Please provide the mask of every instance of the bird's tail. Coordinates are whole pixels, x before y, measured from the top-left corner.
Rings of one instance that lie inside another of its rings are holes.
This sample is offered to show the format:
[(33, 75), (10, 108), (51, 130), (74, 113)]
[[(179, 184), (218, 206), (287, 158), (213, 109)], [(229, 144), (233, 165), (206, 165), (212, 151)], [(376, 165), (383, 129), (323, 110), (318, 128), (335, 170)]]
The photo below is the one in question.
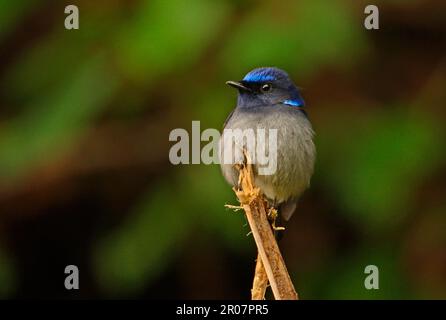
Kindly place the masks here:
[(288, 221), (290, 219), (294, 212), (297, 206), (297, 199), (290, 199), (285, 202), (280, 204), (279, 207), (279, 215), (286, 221)]

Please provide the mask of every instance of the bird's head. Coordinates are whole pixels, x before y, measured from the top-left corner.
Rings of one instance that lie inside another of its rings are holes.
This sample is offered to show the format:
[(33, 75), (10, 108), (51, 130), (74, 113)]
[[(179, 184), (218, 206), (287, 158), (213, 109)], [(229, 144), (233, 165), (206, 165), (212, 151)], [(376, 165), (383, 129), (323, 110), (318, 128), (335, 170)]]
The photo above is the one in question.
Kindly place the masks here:
[(244, 108), (266, 106), (278, 104), (282, 103), (293, 107), (304, 108), (304, 102), (300, 94), (298, 89), (285, 71), (274, 67), (267, 67), (265, 68), (258, 68), (251, 71), (240, 81), (227, 81), (227, 84), (238, 89), (239, 93), (238, 98), (238, 106)]

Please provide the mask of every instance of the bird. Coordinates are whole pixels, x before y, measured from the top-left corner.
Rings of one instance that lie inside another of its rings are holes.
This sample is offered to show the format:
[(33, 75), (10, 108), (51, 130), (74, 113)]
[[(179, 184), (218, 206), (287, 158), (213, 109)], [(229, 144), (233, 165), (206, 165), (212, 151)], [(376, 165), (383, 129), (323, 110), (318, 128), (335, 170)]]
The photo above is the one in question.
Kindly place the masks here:
[[(277, 129), (277, 150), (276, 169), (274, 173), (263, 175), (259, 173), (259, 163), (253, 163), (254, 183), (262, 191), (271, 207), (275, 207), (286, 222), (290, 219), (296, 208), (298, 200), (305, 190), (309, 187), (311, 178), (313, 174), (316, 156), (316, 149), (313, 139), (315, 134), (306, 111), (305, 103), (298, 88), (285, 71), (275, 67), (264, 67), (251, 70), (241, 81), (227, 81), (226, 83), (239, 91), (236, 106), (227, 118), (223, 126), (224, 132), (228, 129), (239, 129), (243, 130), (252, 129), (254, 133), (261, 129), (267, 130), (272, 129)], [(235, 187), (239, 181), (239, 172), (233, 164), (220, 161), (220, 165), (223, 176), (229, 184)], [(233, 142), (225, 141), (223, 132), (220, 138), (219, 149), (221, 158), (225, 149), (234, 147)], [(263, 143), (268, 144), (269, 134)], [(235, 159), (234, 162), (241, 162), (245, 159)], [(243, 148), (247, 145), (238, 145), (239, 148)]]

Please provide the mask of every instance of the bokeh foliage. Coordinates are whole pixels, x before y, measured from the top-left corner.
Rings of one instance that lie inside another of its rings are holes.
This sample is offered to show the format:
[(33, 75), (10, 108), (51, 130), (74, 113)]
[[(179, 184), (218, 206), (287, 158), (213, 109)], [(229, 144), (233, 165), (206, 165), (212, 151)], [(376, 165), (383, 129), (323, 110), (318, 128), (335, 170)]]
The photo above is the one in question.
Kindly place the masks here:
[[(15, 249), (14, 225), (29, 224), (29, 215), (45, 216), (55, 206), (61, 216), (75, 204), (94, 203), (85, 215), (93, 218), (83, 221), (92, 227), (76, 231), (79, 238), (87, 236), (89, 245), (78, 258), (90, 269), (87, 297), (155, 297), (163, 277), (178, 279), (165, 285), (173, 297), (249, 297), (238, 285), (234, 269), (249, 274), (255, 252), (243, 216), (224, 209), (223, 204), (235, 202), (231, 189), (224, 183), (217, 166), (189, 165), (175, 167), (168, 163), (168, 131), (179, 126), (190, 130), (191, 120), (200, 120), (202, 128), (220, 128), (235, 102), (235, 93), (224, 87), (224, 80), (240, 78), (253, 67), (273, 65), (286, 69), (302, 88), (317, 135), (318, 160), (314, 180), (288, 230), (282, 246), (302, 297), (338, 299), (411, 298), (446, 297), (446, 285), (422, 286), (444, 280), (440, 269), (429, 269), (427, 265), (444, 264), (444, 231), (433, 228), (446, 222), (443, 197), (445, 189), (435, 178), (445, 175), (444, 127), (439, 115), (444, 114), (433, 101), (444, 101), (445, 59), (440, 40), (445, 38), (446, 25), (432, 23), (431, 49), (408, 51), (414, 47), (406, 37), (389, 48), (399, 35), (391, 32), (394, 25), (405, 35), (405, 24), (438, 21), (439, 10), (426, 18), (404, 2), (383, 3), (382, 31), (366, 31), (362, 25), (364, 2), (308, 0), (286, 1), (123, 1), (73, 1), (80, 7), (80, 30), (68, 31), (63, 28), (63, 3), (54, 1), (2, 2), (0, 13), (1, 66), (0, 71), (0, 241), (0, 293), (3, 297), (26, 296), (19, 267), (24, 253)], [(381, 290), (369, 292), (363, 288), (364, 267), (369, 264), (379, 265)], [(421, 246), (418, 226), (420, 222), (432, 239)], [(42, 250), (41, 244), (29, 234), (30, 249)], [(59, 225), (49, 223), (42, 232), (52, 233)], [(229, 256), (242, 257), (243, 265), (235, 266)], [(429, 1), (412, 1), (428, 12)], [(404, 24), (390, 17), (405, 12)], [(414, 91), (394, 85), (404, 80)], [(433, 272), (426, 282), (418, 271)], [(203, 286), (211, 287), (210, 296), (202, 296)], [(228, 287), (219, 291), (215, 276)], [(406, 80), (397, 75), (411, 67)], [(309, 253), (308, 242), (321, 251)], [(396, 66), (385, 58), (403, 61)], [(426, 259), (423, 266), (416, 259), (420, 256)], [(36, 25), (36, 32), (22, 34)], [(177, 264), (187, 261), (189, 269)], [(78, 239), (74, 235), (68, 247)]]

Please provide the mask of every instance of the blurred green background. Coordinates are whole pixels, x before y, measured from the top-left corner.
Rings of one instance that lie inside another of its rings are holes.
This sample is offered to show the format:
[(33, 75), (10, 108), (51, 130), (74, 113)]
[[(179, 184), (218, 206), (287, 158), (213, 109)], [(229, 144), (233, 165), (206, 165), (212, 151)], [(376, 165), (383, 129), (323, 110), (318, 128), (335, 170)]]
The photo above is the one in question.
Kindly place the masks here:
[[(256, 252), (244, 215), (224, 209), (224, 204), (236, 204), (235, 196), (221, 176), (218, 165), (170, 165), (168, 133), (175, 128), (191, 129), (191, 120), (201, 120), (201, 128), (220, 128), (236, 102), (235, 92), (224, 85), (225, 80), (236, 80), (256, 66), (276, 66), (287, 70), (302, 90), (317, 136), (318, 155), (316, 173), (281, 241), (281, 248), (298, 292), (303, 299), (446, 299), (446, 127), (446, 4), (443, 0), (375, 1), (380, 10), (380, 30), (367, 31), (363, 26), (365, 1), (291, 0), (279, 1), (191, 0), (1, 1), (0, 6), (0, 298), (124, 298), (249, 299)], [(80, 268), (80, 291), (64, 290), (64, 268), (71, 263)], [(371, 263), (380, 267), (380, 290), (364, 289), (364, 268)], [(64, 29), (64, 7), (75, 3), (80, 9), (80, 30)]]

